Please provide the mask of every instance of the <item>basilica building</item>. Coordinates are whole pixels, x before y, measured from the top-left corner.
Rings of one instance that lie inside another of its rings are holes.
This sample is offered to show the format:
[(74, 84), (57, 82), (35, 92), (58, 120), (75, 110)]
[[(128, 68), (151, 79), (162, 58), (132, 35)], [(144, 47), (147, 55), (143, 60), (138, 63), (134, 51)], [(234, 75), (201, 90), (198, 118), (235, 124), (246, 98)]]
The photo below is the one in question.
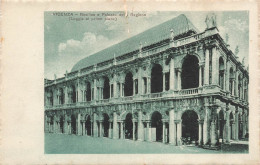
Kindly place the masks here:
[(75, 64), (71, 71), (65, 73), (64, 77), (51, 80), (45, 79), (45, 108), (44, 115), (45, 119), (44, 128), (45, 133), (68, 134), (73, 134), (81, 136), (105, 137), (115, 139), (129, 139), (135, 141), (142, 141), (168, 143), (174, 145), (184, 145), (188, 142), (203, 146), (207, 145), (214, 146), (248, 137), (248, 118), (249, 114), (248, 93), (249, 76), (248, 69), (238, 59), (238, 50), (234, 51), (230, 50), (229, 43), (220, 36), (216, 21), (216, 16), (212, 14), (205, 18), (206, 28), (203, 32), (199, 31), (185, 15), (181, 15), (147, 30), (110, 47), (89, 56)]

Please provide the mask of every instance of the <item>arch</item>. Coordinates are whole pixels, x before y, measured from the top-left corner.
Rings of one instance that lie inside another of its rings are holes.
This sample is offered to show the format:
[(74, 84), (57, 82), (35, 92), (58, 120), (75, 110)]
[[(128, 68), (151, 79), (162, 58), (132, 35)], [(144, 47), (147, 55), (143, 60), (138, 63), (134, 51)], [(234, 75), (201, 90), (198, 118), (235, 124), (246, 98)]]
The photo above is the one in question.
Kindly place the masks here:
[(108, 77), (106, 75), (104, 78), (104, 84), (103, 89), (104, 87), (103, 92), (103, 99), (107, 99), (110, 98), (110, 82)]
[(182, 70), (181, 79), (182, 89), (197, 88), (199, 85), (199, 61), (197, 57), (193, 55), (187, 55), (184, 59), (182, 66)]
[(193, 110), (186, 110), (182, 115), (182, 138), (185, 139), (186, 142), (190, 144), (193, 141), (197, 141), (198, 139), (198, 120), (199, 118), (197, 113)]
[(71, 115), (71, 132), (72, 134), (76, 134), (76, 117), (73, 113), (73, 115)]
[(224, 89), (224, 75), (225, 77), (224, 72), (224, 61), (222, 57), (220, 57), (219, 60), (219, 85), (221, 89)]
[(103, 130), (104, 128), (103, 136), (105, 137), (109, 137), (109, 115), (107, 113), (103, 113)]
[(86, 135), (91, 136), (92, 135), (91, 131), (92, 133), (91, 119), (90, 115), (86, 115), (85, 120), (86, 118), (85, 123)]
[(162, 92), (163, 90), (163, 72), (162, 72), (163, 70), (161, 65), (159, 64), (154, 64), (152, 68), (151, 75), (151, 93), (155, 93)]
[[(153, 111), (151, 118), (151, 122), (152, 132), (156, 131), (155, 132), (156, 138), (152, 138), (152, 139), (156, 139), (156, 141), (162, 141), (162, 130), (163, 132), (162, 128), (163, 130), (162, 126), (163, 128), (162, 120), (162, 116), (160, 112), (156, 111), (154, 113)], [(152, 135), (154, 135), (153, 133)]]
[(133, 129), (132, 114), (130, 113), (128, 113), (125, 118), (125, 138), (128, 139), (132, 139), (133, 137)]
[(127, 96), (133, 96), (133, 74), (130, 72), (129, 71), (126, 75), (125, 79), (124, 90), (124, 95)]

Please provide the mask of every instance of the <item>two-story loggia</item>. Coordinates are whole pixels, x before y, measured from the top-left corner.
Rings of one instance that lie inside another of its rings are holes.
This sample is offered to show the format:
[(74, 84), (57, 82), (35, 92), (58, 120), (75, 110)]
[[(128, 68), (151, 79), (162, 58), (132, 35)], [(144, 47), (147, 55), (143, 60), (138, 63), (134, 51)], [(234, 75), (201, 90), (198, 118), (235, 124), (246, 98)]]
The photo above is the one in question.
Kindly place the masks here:
[(207, 28), (203, 32), (199, 32), (184, 14), (170, 20), (145, 31), (137, 35), (89, 56), (75, 64), (71, 71), (66, 73), (64, 77), (51, 80), (45, 80), (45, 132), (68, 134), (74, 134), (83, 136), (104, 137), (116, 139), (127, 139), (143, 141), (157, 141), (181, 146), (183, 138), (189, 138), (203, 146), (209, 144), (213, 146), (221, 142), (228, 143), (232, 140), (243, 139), (248, 132), (248, 92), (249, 74), (243, 63), (239, 62), (237, 52), (234, 54), (230, 49), (228, 43), (223, 40), (219, 33), (214, 15), (208, 15), (206, 19)]

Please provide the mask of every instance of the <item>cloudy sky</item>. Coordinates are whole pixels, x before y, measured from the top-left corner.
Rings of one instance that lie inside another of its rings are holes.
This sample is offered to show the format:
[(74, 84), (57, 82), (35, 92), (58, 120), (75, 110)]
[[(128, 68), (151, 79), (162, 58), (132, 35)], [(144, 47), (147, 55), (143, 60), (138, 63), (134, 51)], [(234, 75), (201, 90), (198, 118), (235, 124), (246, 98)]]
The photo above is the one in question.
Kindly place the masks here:
[[(59, 77), (63, 77), (66, 70), (70, 71), (74, 65), (81, 59), (112, 45), (137, 34), (147, 29), (173, 18), (181, 14), (185, 14), (195, 26), (202, 32), (206, 29), (205, 19), (208, 12), (161, 12), (138, 12), (147, 15), (138, 17), (132, 16), (125, 17), (123, 16), (116, 16), (117, 20), (104, 20), (104, 15), (102, 21), (98, 20), (91, 21), (85, 20), (81, 21), (69, 20), (69, 16), (57, 16), (53, 15), (53, 12), (45, 12), (44, 35), (44, 42), (45, 78), (53, 79), (55, 74)], [(248, 61), (249, 31), (249, 16), (247, 11), (231, 12), (214, 12), (217, 16), (217, 25), (221, 35), (225, 39), (227, 33), (229, 36), (229, 41), (231, 49), (234, 53), (236, 46), (239, 46), (239, 58), (241, 62), (245, 56), (245, 63), (247, 67)], [(111, 13), (117, 13), (115, 12), (97, 12), (94, 14)], [(89, 12), (80, 12), (83, 13), (89, 14)], [(110, 19), (115, 17), (106, 17)], [(133, 11), (129, 11), (130, 14)], [(134, 13), (138, 13), (136, 10)], [(75, 11), (74, 13), (74, 19), (75, 17)], [(123, 12), (117, 12), (118, 14)]]

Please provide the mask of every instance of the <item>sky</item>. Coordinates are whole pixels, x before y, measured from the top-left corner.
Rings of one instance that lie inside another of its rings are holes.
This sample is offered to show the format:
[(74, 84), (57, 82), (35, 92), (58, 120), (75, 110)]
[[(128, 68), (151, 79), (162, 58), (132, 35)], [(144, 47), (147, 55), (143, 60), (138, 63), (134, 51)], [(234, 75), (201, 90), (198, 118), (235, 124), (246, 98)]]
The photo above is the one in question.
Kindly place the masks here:
[[(56, 74), (58, 78), (63, 77), (66, 71), (70, 72), (73, 66), (81, 59), (121, 41), (126, 39), (177, 16), (184, 13), (187, 17), (200, 32), (204, 31), (206, 27), (205, 20), (206, 16), (210, 12), (179, 12), (171, 11), (167, 12), (155, 11), (150, 12), (142, 11), (128, 11), (128, 16), (125, 16), (125, 13), (121, 11), (117, 12), (87, 12), (83, 12), (73, 12), (73, 18), (97, 18), (97, 16), (79, 16), (80, 13), (87, 14), (99, 14), (98, 18), (102, 18), (102, 20), (80, 20), (70, 19), (70, 16), (59, 16), (52, 13), (56, 12), (45, 12), (44, 19), (44, 70), (45, 78), (50, 79), (54, 79), (54, 74)], [(221, 12), (214, 12), (217, 17), (217, 27), (221, 36), (222, 36), (225, 41), (227, 33), (229, 37), (228, 42), (230, 45), (230, 49), (234, 52), (237, 45), (239, 47), (239, 51), (238, 55), (241, 62), (244, 57), (245, 65), (248, 66), (249, 38), (249, 11), (223, 11)], [(136, 14), (139, 13), (146, 16), (139, 16), (137, 17), (130, 14), (132, 13)], [(107, 14), (117, 14), (117, 16), (108, 16)], [(118, 15), (122, 13), (122, 17)], [(109, 19), (111, 20), (105, 20), (105, 18)]]

